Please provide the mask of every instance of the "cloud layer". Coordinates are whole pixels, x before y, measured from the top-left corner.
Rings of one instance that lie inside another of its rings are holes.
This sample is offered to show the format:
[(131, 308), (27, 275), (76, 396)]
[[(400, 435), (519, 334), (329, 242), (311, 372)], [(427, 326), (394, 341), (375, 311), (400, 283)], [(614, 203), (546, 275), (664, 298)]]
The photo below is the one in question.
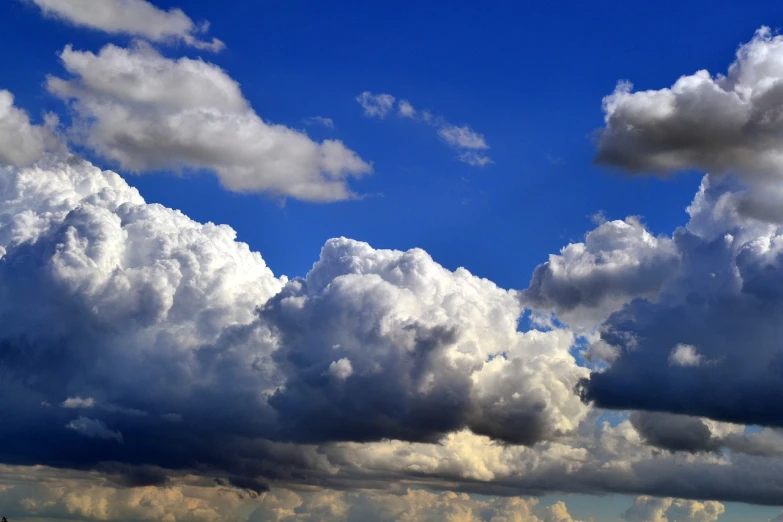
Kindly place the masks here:
[[(773, 429), (748, 435), (742, 426), (677, 421), (631, 417), (613, 425), (599, 422), (600, 411), (583, 404), (572, 390), (588, 373), (572, 355), (576, 336), (566, 328), (516, 329), (523, 310), (517, 295), (460, 269), (452, 272), (438, 265), (425, 252), (380, 250), (346, 238), (327, 241), (317, 262), (304, 278), (279, 278), (225, 226), (196, 223), (176, 211), (147, 203), (118, 176), (72, 156), (49, 155), (30, 168), (0, 168), (0, 318), (0, 364), (4, 372), (0, 409), (7, 420), (0, 436), (0, 460), (18, 465), (43, 464), (72, 469), (91, 469), (115, 483), (130, 486), (160, 485), (188, 474), (257, 493), (277, 484), (386, 488), (389, 481), (499, 495), (539, 494), (548, 491), (609, 492), (774, 503), (783, 493), (770, 477), (783, 471), (783, 439)], [(657, 436), (662, 425), (675, 436)], [(684, 471), (682, 454), (691, 459)]]
[(123, 34), (142, 37), (154, 42), (178, 41), (201, 50), (218, 51), (224, 48), (223, 42), (215, 38), (210, 41), (201, 40), (200, 35), (208, 30), (209, 23), (197, 24), (180, 9), (174, 7), (168, 11), (162, 10), (145, 0), (103, 0), (97, 3), (92, 0), (25, 0), (38, 6), (45, 15), (61, 19), (75, 25), (106, 32), (112, 34)]

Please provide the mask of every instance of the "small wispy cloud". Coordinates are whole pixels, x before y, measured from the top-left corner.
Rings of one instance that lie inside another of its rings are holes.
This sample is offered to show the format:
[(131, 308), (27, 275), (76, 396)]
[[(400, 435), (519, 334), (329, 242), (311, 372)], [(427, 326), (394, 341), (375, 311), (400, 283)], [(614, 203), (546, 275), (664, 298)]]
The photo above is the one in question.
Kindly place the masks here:
[(457, 126), (451, 125), (441, 128), (438, 132), (439, 136), (445, 140), (448, 144), (457, 148), (472, 149), (489, 149), (483, 136), (473, 130), (468, 126)]
[(395, 101), (395, 97), (389, 94), (374, 94), (368, 91), (364, 91), (355, 99), (363, 108), (365, 116), (372, 117), (377, 117), (383, 119), (393, 108)]
[(304, 122), (305, 124), (315, 126), (322, 126), (329, 129), (334, 129), (334, 123), (332, 119), (327, 117), (318, 116), (314, 116), (305, 119)]
[(70, 430), (78, 433), (87, 437), (108, 440), (115, 440), (120, 443), (123, 443), (123, 437), (121, 432), (110, 430), (102, 421), (85, 417), (82, 416), (68, 423), (65, 427)]
[(447, 121), (444, 117), (436, 115), (427, 110), (417, 110), (409, 100), (403, 99), (397, 100), (395, 96), (387, 93), (374, 94), (366, 90), (355, 99), (362, 106), (365, 116), (372, 117), (384, 118), (393, 110), (396, 101), (397, 110), (395, 114), (399, 117), (410, 119), (428, 124), (436, 128), (438, 136), (453, 149), (458, 152), (457, 159), (472, 166), (483, 167), (493, 162), (489, 156), (478, 151), (490, 149), (484, 136), (467, 125), (455, 125)]

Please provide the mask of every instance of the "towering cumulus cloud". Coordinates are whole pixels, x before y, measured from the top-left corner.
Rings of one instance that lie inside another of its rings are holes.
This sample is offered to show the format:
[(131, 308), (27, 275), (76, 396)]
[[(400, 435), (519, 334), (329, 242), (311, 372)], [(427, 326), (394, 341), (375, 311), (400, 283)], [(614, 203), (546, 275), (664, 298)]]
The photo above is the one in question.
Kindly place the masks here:
[(586, 374), (569, 352), (574, 336), (565, 330), (518, 332), (516, 327), (521, 308), (515, 295), (461, 269), (450, 273), (421, 251), (381, 251), (348, 239), (329, 240), (310, 273), (302, 279), (275, 278), (258, 253), (251, 252), (228, 227), (195, 223), (177, 211), (147, 203), (118, 176), (71, 156), (48, 156), (32, 167), (0, 169), (0, 318), (0, 365), (5, 373), (0, 409), (8, 418), (0, 435), (0, 458), (6, 462), (43, 463), (80, 467), (109, 462), (177, 469), (208, 467), (232, 476), (274, 475), (267, 440), (303, 442), (402, 440), (433, 441), (462, 428), (503, 441), (528, 444), (573, 433), (587, 410), (571, 390)]
[[(783, 37), (772, 37), (767, 29), (761, 29), (749, 43), (742, 46), (727, 75), (713, 78), (705, 72), (682, 78), (670, 89), (633, 93), (625, 85), (605, 100), (606, 119), (597, 159), (631, 170), (711, 169), (688, 210), (690, 222), (669, 237), (654, 238), (635, 222), (607, 222), (588, 235), (585, 243), (572, 244), (537, 269), (530, 288), (522, 296), (535, 306), (553, 306), (567, 320), (591, 316), (604, 321), (590, 354), (611, 363), (607, 369), (593, 373), (579, 387), (584, 398), (606, 408), (649, 410), (706, 417), (738, 423), (783, 426), (783, 411), (776, 397), (783, 392), (780, 315), (783, 311), (783, 230), (780, 226), (781, 191), (775, 187), (783, 174), (780, 156), (783, 71)], [(709, 448), (710, 436), (702, 426), (670, 417), (636, 417), (634, 424), (650, 441), (682, 449)]]
[(62, 99), (71, 101), (75, 120), (73, 137), (128, 170), (139, 172), (159, 169), (180, 168), (207, 169), (216, 172), (222, 184), (230, 190), (241, 192), (260, 192), (312, 201), (335, 201), (355, 197), (347, 185), (347, 179), (370, 173), (371, 167), (340, 141), (328, 139), (318, 144), (303, 133), (286, 127), (265, 122), (250, 108), (237, 83), (218, 67), (199, 60), (184, 58), (174, 60), (163, 57), (148, 45), (138, 44), (129, 49), (108, 45), (97, 54), (65, 48), (60, 57), (71, 78), (48, 77), (47, 90)]
[(180, 41), (190, 46), (203, 50), (218, 51), (224, 48), (224, 43), (214, 37), (211, 41), (199, 40), (200, 33), (206, 32), (209, 27), (208, 23), (197, 24), (180, 9), (173, 8), (168, 11), (163, 11), (145, 0), (102, 0), (98, 2), (91, 0), (25, 0), (38, 6), (45, 15), (56, 17), (76, 25), (111, 33), (126, 34), (145, 38), (155, 42)]

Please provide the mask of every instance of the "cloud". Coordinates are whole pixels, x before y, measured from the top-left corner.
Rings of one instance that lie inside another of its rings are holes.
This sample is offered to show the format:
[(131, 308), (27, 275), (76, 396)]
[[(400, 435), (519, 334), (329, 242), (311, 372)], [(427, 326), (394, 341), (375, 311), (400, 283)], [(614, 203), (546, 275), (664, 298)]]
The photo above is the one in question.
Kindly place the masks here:
[(448, 144), (457, 148), (468, 149), (476, 149), (481, 150), (489, 148), (483, 136), (477, 133), (467, 126), (459, 126), (449, 125), (438, 130), (439, 136), (445, 140)]
[[(617, 357), (606, 370), (594, 373), (583, 384), (584, 397), (602, 407), (622, 409), (639, 409), (684, 414), (735, 423), (783, 427), (783, 419), (773, 398), (777, 390), (783, 392), (777, 377), (780, 355), (776, 333), (783, 293), (779, 275), (783, 267), (783, 241), (776, 226), (741, 215), (735, 208), (743, 193), (730, 182), (716, 184), (708, 175), (690, 207), (691, 223), (675, 231), (670, 241), (678, 262), (662, 271), (647, 295), (631, 293), (600, 328), (601, 341), (612, 348)], [(629, 271), (635, 277), (643, 277), (643, 270), (640, 266)], [(612, 279), (605, 286), (611, 287), (618, 283)], [(629, 252), (641, 250), (630, 246)]]
[(685, 367), (694, 367), (699, 366), (702, 362), (702, 357), (698, 353), (695, 347), (685, 344), (678, 344), (672, 351), (669, 357), (669, 362), (671, 365)]
[[(725, 150), (735, 163), (730, 167), (693, 162), (690, 168), (712, 168), (733, 175), (707, 174), (687, 211), (691, 220), (668, 237), (653, 238), (642, 226), (601, 223), (584, 242), (569, 246), (536, 270), (530, 287), (522, 293), (523, 301), (541, 309), (551, 306), (568, 323), (599, 326), (599, 337), (585, 354), (609, 365), (596, 371), (577, 388), (585, 400), (603, 408), (665, 412), (733, 423), (783, 427), (783, 416), (773, 397), (783, 391), (778, 375), (783, 357), (778, 345), (778, 316), (783, 305), (783, 242), (777, 211), (783, 201), (783, 194), (769, 185), (773, 171), (757, 168), (776, 154), (764, 137), (753, 134), (754, 154), (740, 153), (750, 135), (744, 133), (760, 123), (745, 119), (741, 131), (709, 118), (736, 112), (735, 103), (767, 103), (763, 121), (771, 124), (774, 108), (769, 97), (776, 82), (776, 59), (783, 44), (763, 29), (739, 51), (737, 61), (717, 84), (734, 87), (731, 95), (676, 99), (677, 93), (712, 92), (713, 86), (690, 90), (694, 82), (709, 82), (704, 74), (681, 79), (675, 89), (616, 98), (611, 114), (661, 113), (662, 126), (648, 129), (644, 120), (624, 121), (617, 129), (635, 129), (627, 135), (638, 141), (649, 133), (666, 143), (681, 143), (680, 131), (705, 146), (704, 156), (716, 161)], [(600, 247), (587, 248), (592, 234), (609, 237)], [(644, 157), (644, 151), (655, 149), (645, 144), (640, 151), (627, 144), (634, 157)], [(717, 146), (711, 141), (713, 132), (727, 132)], [(695, 120), (709, 134), (696, 139)], [(681, 158), (689, 155), (678, 148), (666, 158)], [(686, 109), (699, 115), (679, 118)], [(621, 234), (605, 234), (611, 229), (624, 230)]]
[(42, 155), (45, 149), (46, 139), (46, 130), (42, 127), (31, 124), (27, 112), (14, 106), (14, 96), (8, 90), (0, 90), (0, 164), (25, 165), (32, 163)]
[[(407, 100), (402, 99), (397, 102), (397, 116), (426, 123), (436, 128), (439, 137), (453, 149), (459, 153), (457, 159), (472, 166), (481, 167), (493, 163), (492, 159), (481, 151), (489, 149), (485, 137), (467, 125), (458, 126), (450, 123), (441, 116), (435, 116), (428, 110), (419, 111)], [(363, 107), (365, 116), (384, 118), (393, 108), (396, 98), (389, 94), (375, 94), (365, 91), (355, 99)]]
[(0, 509), (12, 519), (21, 518), (98, 520), (179, 521), (217, 522), (223, 520), (242, 522), (278, 521), (283, 522), (391, 522), (401, 520), (420, 522), (451, 520), (466, 522), (575, 522), (562, 500), (544, 509), (535, 498), (512, 497), (487, 499), (451, 491), (433, 492), (420, 489), (404, 488), (398, 491), (376, 491), (368, 490), (348, 491), (320, 488), (276, 488), (256, 494), (248, 494), (229, 484), (212, 488), (193, 476), (185, 476), (165, 485), (122, 487), (83, 473), (65, 473), (42, 467), (35, 468), (3, 467), (3, 478), (0, 484)]
[(70, 397), (61, 403), (62, 408), (69, 408), (73, 409), (84, 408), (92, 408), (95, 404), (95, 400), (91, 397), (84, 398), (78, 397)]
[[(10, 418), (0, 436), (0, 459), (16, 462), (45, 462), (80, 468), (108, 462), (189, 470), (203, 465), (236, 477), (276, 476), (262, 456), (276, 450), (265, 441), (312, 443), (397, 439), (434, 442), (449, 432), (466, 428), (504, 442), (528, 444), (572, 433), (588, 410), (571, 390), (587, 373), (569, 352), (575, 338), (566, 330), (518, 332), (517, 322), (522, 310), (514, 294), (463, 270), (447, 271), (419, 249), (406, 252), (372, 249), (369, 245), (343, 238), (328, 241), (310, 272), (302, 279), (275, 278), (260, 256), (238, 241), (230, 227), (196, 223), (176, 211), (147, 203), (118, 176), (71, 156), (48, 156), (33, 167), (0, 169), (0, 315), (2, 322), (0, 364), (13, 369), (13, 378), (3, 381), (5, 401), (0, 400), (0, 410)], [(101, 437), (121, 433), (126, 445), (96, 445), (82, 451), (82, 439), (62, 435), (65, 424), (74, 432)], [(72, 408), (42, 408), (43, 402), (99, 409), (100, 418), (71, 418)]]
[(180, 9), (174, 7), (168, 11), (162, 10), (145, 0), (106, 0), (96, 3), (92, 0), (25, 0), (38, 6), (45, 15), (61, 19), (77, 26), (103, 31), (110, 34), (123, 34), (145, 38), (154, 42), (171, 42), (178, 41), (195, 48), (217, 52), (225, 47), (222, 41), (214, 38), (210, 41), (201, 40), (200, 35), (208, 30), (209, 23), (197, 24)]
[(523, 304), (543, 311), (554, 310), (559, 318), (577, 326), (590, 326), (601, 322), (628, 302), (637, 297), (650, 297), (657, 294), (667, 277), (677, 270), (680, 260), (674, 242), (665, 236), (654, 237), (637, 218), (629, 217), (624, 220), (604, 221), (586, 235), (583, 242), (569, 244), (558, 254), (550, 255), (548, 262), (538, 266), (535, 270), (528, 288), (521, 293)]
[(305, 119), (305, 123), (309, 125), (317, 125), (322, 126), (329, 129), (334, 129), (334, 121), (330, 118), (318, 116), (313, 116)]
[(81, 416), (67, 424), (66, 428), (81, 434), (87, 437), (114, 440), (122, 444), (123, 440), (122, 435), (119, 431), (111, 431), (102, 421)]
[(639, 411), (630, 413), (629, 420), (634, 428), (648, 445), (673, 452), (716, 452), (726, 448), (732, 452), (755, 456), (779, 456), (783, 454), (780, 431), (767, 429), (747, 434), (744, 426), (713, 421), (708, 419), (668, 413)]
[[(277, 278), (228, 226), (196, 223), (180, 213), (145, 201), (117, 175), (72, 156), (46, 156), (31, 168), (0, 167), (0, 344), (0, 363), (12, 373), (0, 383), (0, 410), (5, 420), (0, 436), (0, 460), (7, 463), (56, 465), (62, 468), (92, 470), (117, 484), (160, 484), (188, 474), (257, 492), (284, 484), (333, 487), (343, 490), (388, 487), (389, 482), (504, 496), (562, 491), (603, 494), (608, 492), (776, 503), (782, 493), (772, 477), (783, 472), (783, 439), (772, 429), (754, 435), (708, 423), (711, 447), (729, 448), (729, 453), (694, 449), (687, 467), (674, 449), (662, 454), (659, 448), (687, 438), (654, 438), (655, 430), (627, 420), (614, 427), (596, 422), (601, 411), (588, 408), (571, 390), (589, 372), (573, 358), (574, 333), (561, 327), (517, 331), (522, 308), (518, 296), (462, 269), (447, 271), (422, 251), (377, 250), (346, 238), (327, 241), (314, 267), (302, 279)], [(45, 407), (41, 403), (60, 404), (69, 399), (95, 400), (88, 416), (74, 415), (74, 409)]]
[[(424, 252), (417, 249), (406, 252), (371, 249), (369, 245), (342, 238), (328, 241), (306, 278), (293, 280), (261, 309), (261, 319), (281, 335), (281, 347), (273, 357), (288, 377), (286, 386), (270, 398), (270, 404), (279, 412), (288, 432), (302, 441), (345, 440), (376, 440), (389, 437), (407, 440), (435, 440), (446, 433), (465, 427), (504, 441), (526, 444), (571, 431), (584, 413), (573, 400), (569, 386), (585, 372), (568, 353), (573, 337), (568, 331), (522, 333), (515, 330), (521, 309), (514, 295), (461, 269), (451, 272), (438, 265)], [(350, 361), (351, 374), (344, 381), (324, 379), (323, 373), (346, 370)]]
[(395, 97), (389, 94), (382, 93), (380, 94), (374, 94), (368, 91), (363, 91), (355, 100), (362, 106), (365, 116), (372, 117), (377, 117), (383, 119), (391, 110), (395, 101)]
[(348, 358), (343, 358), (339, 360), (332, 362), (329, 366), (328, 370), (331, 375), (339, 379), (344, 381), (353, 374), (353, 368), (351, 362)]
[(630, 415), (630, 420), (635, 429), (645, 440), (648, 444), (673, 451), (684, 451), (691, 452), (716, 450), (721, 445), (713, 439), (711, 431), (707, 424), (699, 418), (655, 412), (635, 412)]
[(635, 499), (633, 506), (624, 513), (622, 519), (628, 522), (685, 522), (689, 521), (700, 522), (715, 522), (725, 513), (725, 506), (719, 502), (709, 501), (703, 502), (666, 498), (654, 498), (643, 496)]
[(336, 201), (356, 197), (347, 184), (348, 179), (369, 173), (372, 167), (337, 140), (313, 141), (305, 134), (280, 125), (266, 123), (250, 108), (237, 83), (218, 67), (199, 60), (184, 58), (173, 60), (163, 57), (147, 46), (141, 44), (127, 50), (108, 44), (98, 53), (75, 51), (68, 45), (59, 56), (71, 76), (68, 80), (49, 76), (47, 83), (48, 92), (71, 102), (74, 118), (72, 137), (124, 168), (134, 172), (179, 168), (207, 169), (215, 172), (224, 187), (237, 192), (257, 192), (318, 202)]
[(398, 114), (402, 117), (415, 118), (417, 113), (414, 107), (409, 101), (405, 100), (400, 100), (398, 104)]
[(706, 69), (678, 79), (671, 88), (634, 92), (629, 82), (620, 82), (615, 91), (604, 99), (605, 127), (600, 132), (596, 161), (632, 172), (654, 172), (661, 173), (694, 169), (716, 173), (732, 172), (747, 176), (779, 180), (783, 170), (783, 156), (780, 151), (783, 140), (783, 120), (780, 116), (783, 102), (783, 37), (773, 35), (767, 27), (761, 27), (750, 42), (740, 47), (726, 75), (712, 76)]

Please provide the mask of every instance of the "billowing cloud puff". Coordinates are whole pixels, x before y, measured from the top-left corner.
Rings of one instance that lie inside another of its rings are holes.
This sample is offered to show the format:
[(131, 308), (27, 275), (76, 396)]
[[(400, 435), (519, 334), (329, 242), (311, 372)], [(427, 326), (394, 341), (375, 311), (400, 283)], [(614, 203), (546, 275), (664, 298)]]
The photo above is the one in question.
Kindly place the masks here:
[(703, 502), (666, 498), (653, 498), (644, 496), (635, 498), (634, 505), (623, 514), (623, 520), (630, 522), (713, 522), (719, 519), (725, 511), (725, 507), (720, 502), (710, 501)]
[(8, 90), (0, 90), (0, 164), (23, 165), (30, 164), (41, 156), (44, 150), (46, 134), (42, 127), (32, 125), (26, 112), (14, 105), (14, 97)]
[(630, 83), (620, 81), (615, 92), (604, 98), (605, 128), (601, 130), (596, 161), (634, 172), (667, 172), (695, 169), (717, 173), (733, 172), (756, 177), (779, 179), (783, 173), (783, 120), (780, 115), (783, 104), (783, 36), (774, 36), (767, 27), (758, 30), (750, 42), (740, 47), (726, 75), (713, 76), (705, 70), (678, 79), (671, 88), (634, 92)]
[(159, 169), (207, 169), (215, 172), (224, 187), (237, 192), (258, 192), (320, 202), (344, 200), (355, 196), (347, 185), (348, 179), (369, 173), (372, 167), (337, 140), (312, 141), (306, 134), (280, 125), (265, 123), (250, 107), (236, 82), (217, 66), (188, 58), (174, 60), (163, 57), (147, 45), (138, 44), (127, 50), (109, 44), (98, 53), (75, 51), (68, 45), (60, 55), (63, 64), (71, 75), (69, 79), (48, 77), (47, 88), (53, 94), (71, 103), (75, 120), (71, 136), (130, 171), (141, 172)]
[(625, 220), (605, 221), (586, 235), (584, 242), (570, 244), (562, 249), (559, 255), (550, 255), (548, 262), (537, 267), (533, 275), (529, 288), (520, 293), (524, 304), (543, 311), (554, 310), (561, 319), (577, 325), (592, 325), (600, 322), (629, 301), (637, 297), (651, 297), (656, 295), (667, 277), (677, 270), (680, 261), (678, 253), (672, 240), (666, 237), (656, 237), (649, 233), (639, 220), (631, 217)]
[(659, 291), (653, 298), (634, 300), (610, 317), (601, 327), (601, 342), (613, 348), (615, 359), (606, 371), (593, 373), (583, 390), (585, 398), (603, 407), (662, 411), (707, 417), (728, 422), (774, 426), (783, 426), (783, 413), (774, 397), (783, 388), (778, 377), (781, 355), (778, 344), (781, 307), (783, 298), (780, 274), (783, 269), (783, 237), (776, 226), (738, 215), (733, 204), (741, 198), (731, 184), (713, 185), (706, 179), (691, 208), (691, 224), (676, 231), (672, 238), (678, 265), (666, 275)]
[(526, 444), (573, 431), (584, 413), (569, 388), (586, 370), (578, 367), (569, 352), (574, 336), (565, 330), (518, 332), (515, 325), (522, 310), (514, 295), (461, 269), (453, 273), (439, 266), (422, 250), (403, 252), (371, 249), (368, 245), (345, 239), (328, 241), (319, 260), (304, 280), (293, 280), (261, 310), (261, 319), (279, 332), (281, 347), (273, 357), (288, 377), (287, 384), (269, 400), (290, 426), (286, 431), (309, 440), (375, 440), (386, 437), (410, 440), (432, 440), (465, 426), (496, 439)]
[(180, 9), (174, 8), (164, 11), (145, 0), (103, 0), (97, 3), (92, 0), (26, 0), (38, 6), (45, 15), (62, 19), (75, 25), (103, 31), (112, 34), (124, 34), (142, 37), (155, 42), (180, 41), (195, 48), (216, 51), (222, 50), (224, 43), (214, 37), (211, 42), (199, 40), (199, 34), (205, 32), (209, 27), (208, 23), (197, 24)]
[(460, 269), (450, 273), (422, 251), (373, 250), (369, 245), (345, 239), (329, 240), (307, 277), (291, 281), (275, 277), (258, 254), (237, 241), (230, 227), (195, 223), (177, 211), (147, 203), (116, 174), (100, 170), (76, 157), (48, 156), (33, 167), (0, 169), (0, 347), (0, 363), (10, 377), (1, 381), (0, 410), (9, 417), (0, 436), (0, 460), (79, 467), (111, 462), (176, 469), (210, 468), (248, 483), (243, 477), (276, 476), (279, 462), (304, 462), (306, 450), (291, 450), (292, 456), (270, 455), (284, 450), (261, 439), (303, 442), (366, 441), (390, 438), (433, 442), (450, 432), (467, 428), (498, 440), (527, 444), (573, 433), (588, 411), (571, 389), (587, 374), (570, 353), (574, 335), (565, 330), (517, 332), (521, 307), (514, 294)]

